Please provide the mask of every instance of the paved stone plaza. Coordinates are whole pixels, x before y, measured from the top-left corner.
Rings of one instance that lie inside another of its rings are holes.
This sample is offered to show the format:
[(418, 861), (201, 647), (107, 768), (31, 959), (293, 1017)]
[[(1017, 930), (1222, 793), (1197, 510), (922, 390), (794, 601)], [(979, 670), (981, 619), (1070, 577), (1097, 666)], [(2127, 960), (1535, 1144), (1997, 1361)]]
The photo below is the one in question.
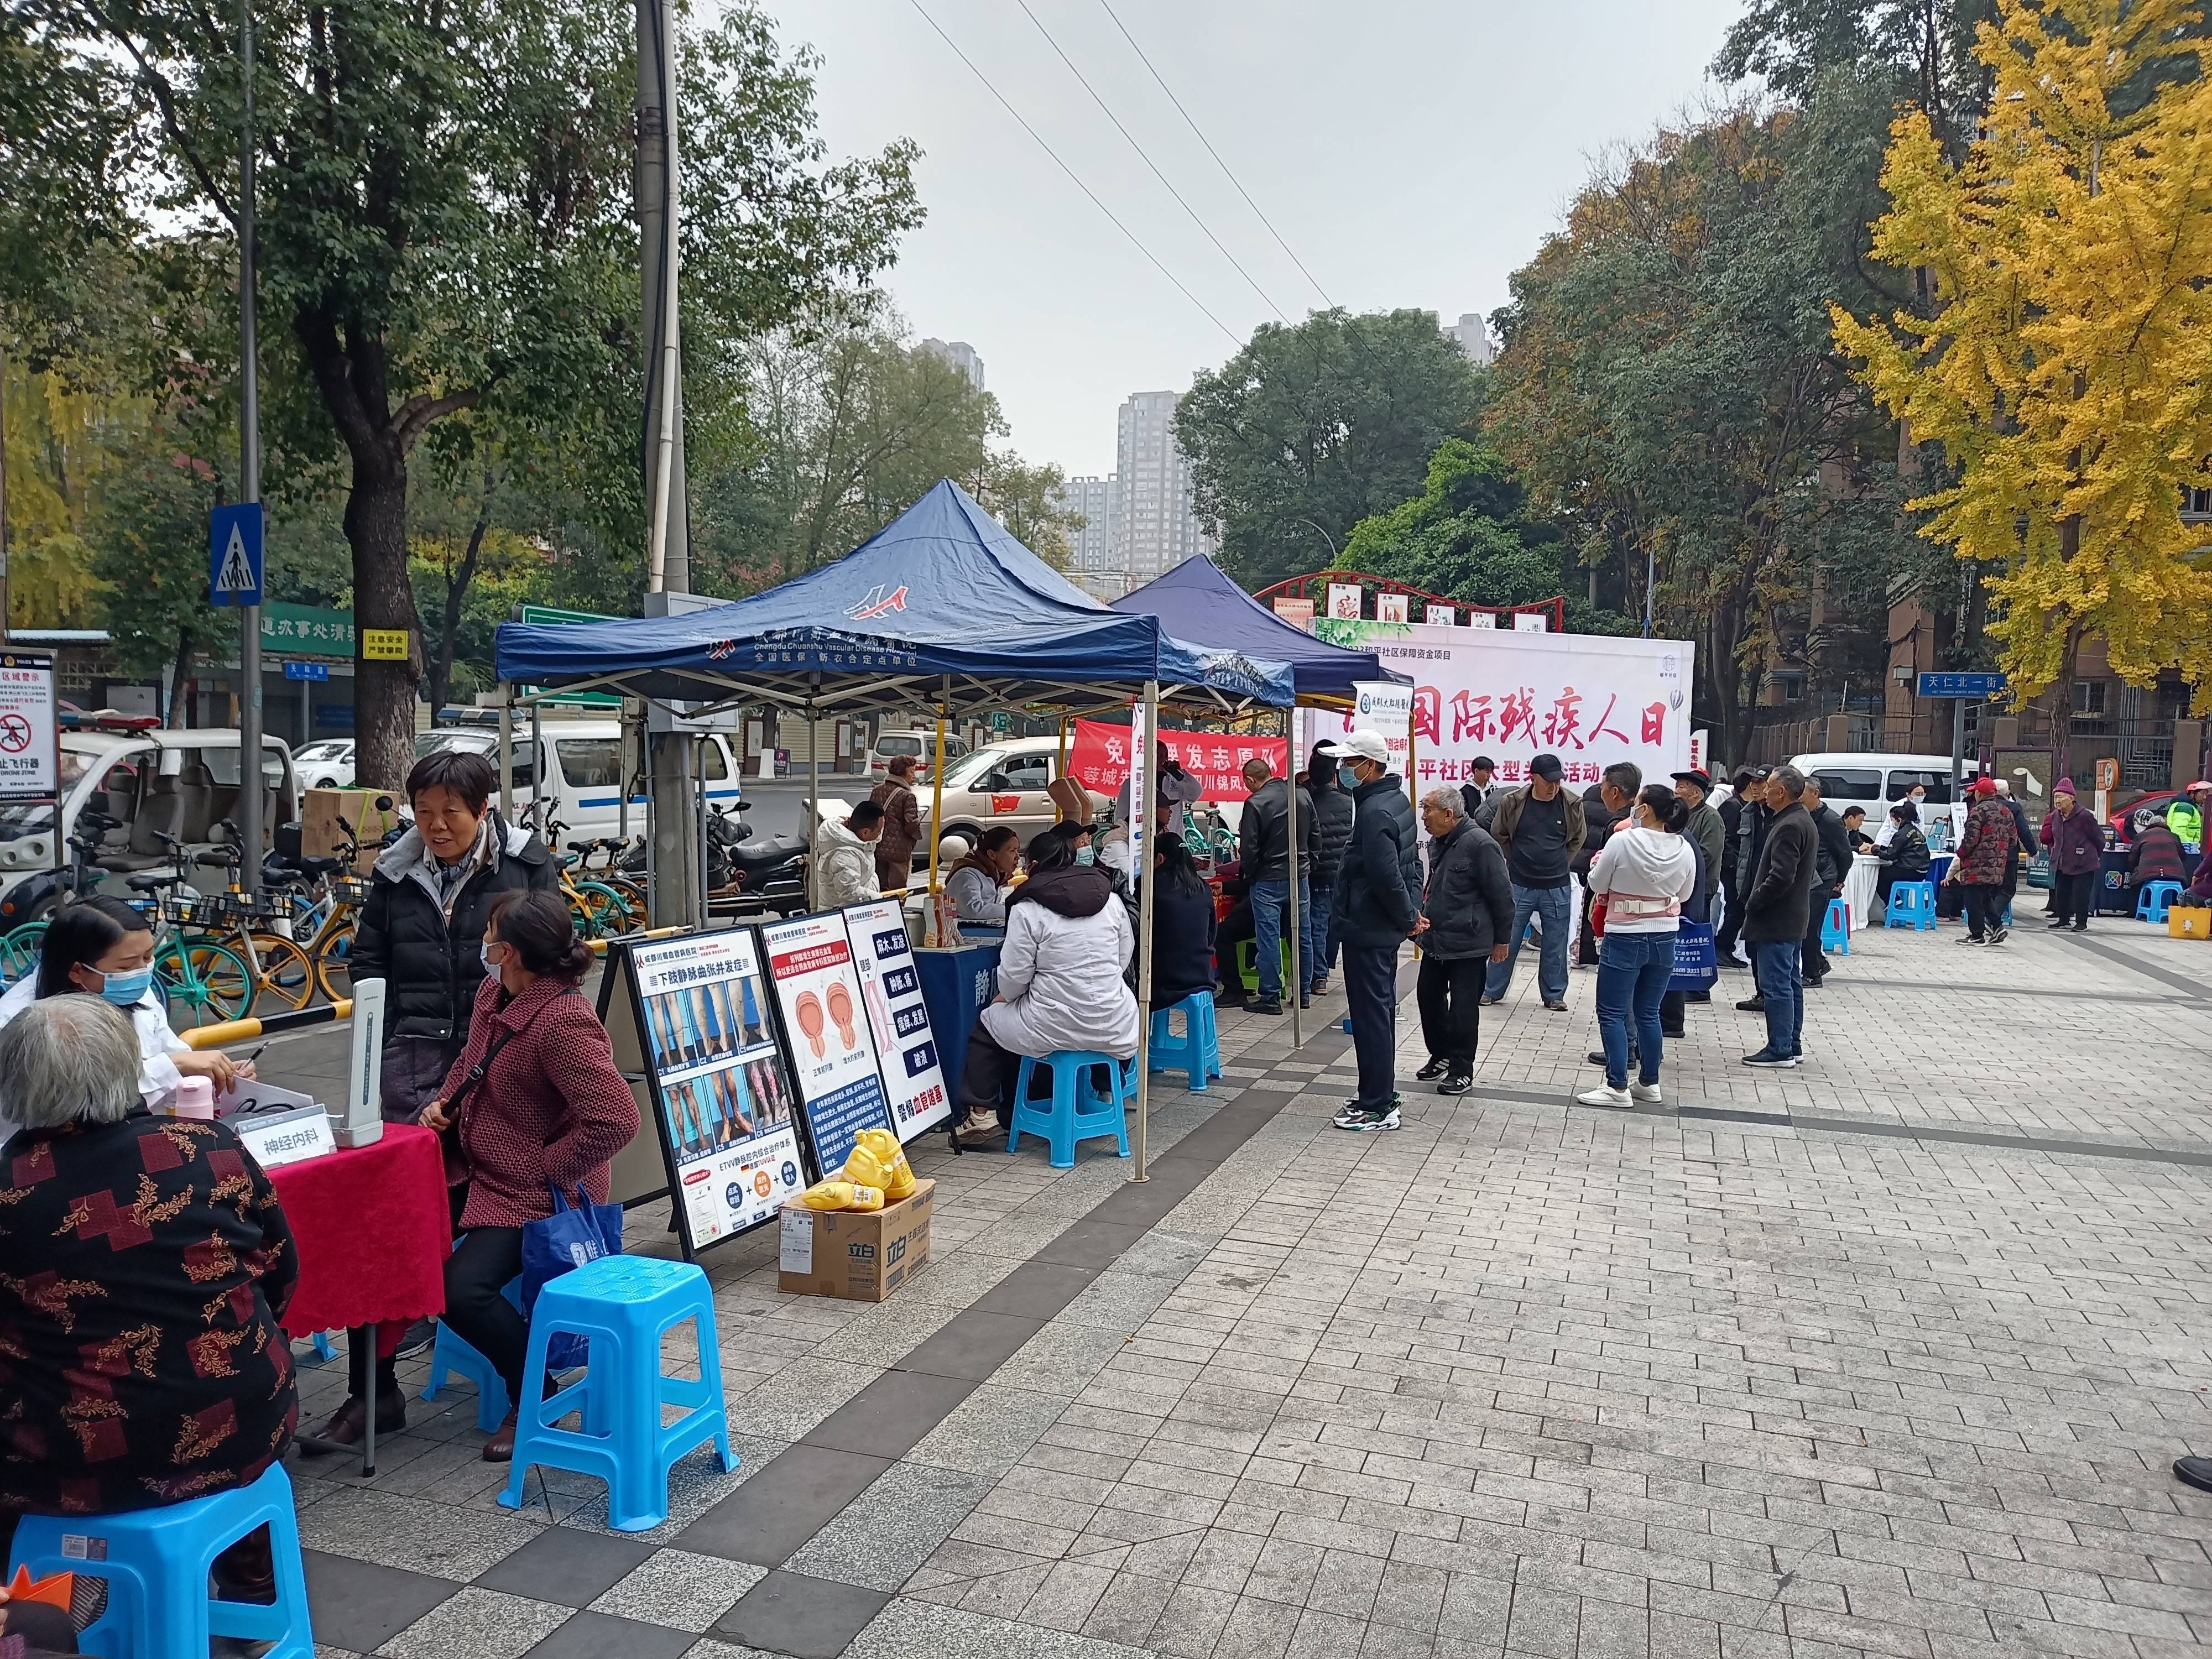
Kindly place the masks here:
[[(1594, 974), (1574, 974), (1566, 1015), (1541, 1009), (1530, 959), (1484, 1026), (1476, 1093), (1449, 1101), (1407, 1081), (1402, 1132), (1351, 1136), (1328, 1127), (1352, 1071), (1333, 996), (1297, 1054), (1285, 1020), (1224, 1018), (1225, 1079), (1199, 1097), (1155, 1078), (1150, 1183), (1090, 1142), (1073, 1172), (1050, 1171), (1042, 1150), (916, 1160), (939, 1184), (932, 1265), (879, 1306), (778, 1295), (773, 1229), (709, 1253), (739, 1472), (694, 1455), (658, 1533), (610, 1534), (597, 1482), (532, 1473), (522, 1512), (499, 1510), (465, 1383), (386, 1443), (373, 1481), (335, 1458), (292, 1459), (321, 1651), (428, 1659), (744, 1659), (750, 1655), (1109, 1659), (1146, 1652), (1218, 1659), (1553, 1659), (2181, 1655), (2212, 1644), (2212, 1503), (2172, 1481), (2173, 1455), (2212, 1449), (2205, 1214), (2212, 1171), (2212, 951), (2126, 921), (2055, 938), (2030, 925), (2001, 948), (1960, 949), (1957, 932), (1864, 933), (1808, 1004), (1805, 1070), (1759, 1073), (1736, 1063), (1762, 1036), (1736, 973), (1667, 1054), (1665, 1107), (1618, 1114), (1571, 1103), (1594, 1079)], [(343, 1363), (303, 1371), (306, 1415), (335, 1407)], [(664, 1208), (633, 1212), (630, 1248), (666, 1249)], [(1422, 1061), (1410, 998), (1401, 1012), (1401, 1076)], [(327, 1061), (328, 1039), (300, 1040), (294, 1070)]]

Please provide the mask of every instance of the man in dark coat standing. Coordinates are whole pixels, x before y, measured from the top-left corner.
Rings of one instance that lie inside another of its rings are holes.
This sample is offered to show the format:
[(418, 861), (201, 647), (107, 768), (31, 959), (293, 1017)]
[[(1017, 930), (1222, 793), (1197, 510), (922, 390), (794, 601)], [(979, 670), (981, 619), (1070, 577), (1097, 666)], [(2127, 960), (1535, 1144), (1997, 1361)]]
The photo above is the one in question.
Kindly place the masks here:
[(1820, 782), (1817, 776), (1808, 776), (1801, 802), (1811, 817), (1816, 832), (1816, 879), (1810, 896), (1808, 922), (1802, 951), (1801, 976), (1806, 988), (1818, 988), (1832, 967), (1822, 939), (1829, 904), (1840, 895), (1853, 861), (1849, 834), (1838, 815), (1820, 799)]
[(1422, 951), (1417, 994), (1429, 1060), (1415, 1074), (1419, 1081), (1437, 1080), (1441, 1095), (1463, 1095), (1472, 1085), (1472, 1069), (1479, 1034), (1479, 1006), (1490, 962), (1503, 959), (1516, 908), (1502, 850), (1493, 838), (1466, 816), (1462, 793), (1447, 786), (1431, 790), (1422, 801), (1422, 821), (1431, 837), (1428, 850), (1429, 871), (1420, 918), (1414, 930)]
[(1590, 923), (1592, 897), (1588, 886), (1590, 867), (1613, 830), (1625, 823), (1637, 793), (1642, 787), (1642, 772), (1635, 763), (1622, 762), (1605, 767), (1600, 783), (1583, 793), (1585, 840), (1572, 859), (1571, 871), (1582, 887), (1580, 916), (1576, 960), (1580, 966), (1595, 967), (1598, 960), (1598, 940)]
[(1765, 803), (1770, 813), (1759, 859), (1744, 900), (1743, 938), (1749, 945), (1766, 1023), (1767, 1040), (1763, 1048), (1744, 1057), (1744, 1064), (1765, 1068), (1792, 1068), (1801, 1064), (1803, 1009), (1799, 956), (1818, 874), (1818, 836), (1811, 817), (1801, 803), (1806, 776), (1792, 766), (1775, 768), (1765, 781)]
[(1718, 963), (1723, 968), (1741, 967), (1734, 952), (1743, 927), (1743, 900), (1756, 867), (1767, 816), (1763, 801), (1768, 768), (1741, 769), (1735, 778), (1730, 801), (1721, 807), (1728, 837), (1722, 860), (1726, 912), (1716, 939)]
[(1338, 786), (1335, 764), (1316, 747), (1304, 780), (1313, 806), (1312, 864), (1311, 876), (1313, 957), (1304, 964), (1310, 981), (1308, 994), (1320, 995), (1328, 989), (1328, 974), (1335, 963), (1328, 939), (1334, 885), (1353, 827), (1354, 810), (1350, 794)]
[[(1246, 763), (1242, 774), (1249, 793), (1240, 819), (1239, 837), (1243, 874), (1251, 884), (1259, 995), (1247, 1008), (1259, 1015), (1281, 1015), (1284, 968), (1282, 942), (1286, 936), (1293, 881), (1297, 882), (1299, 917), (1298, 957), (1301, 971), (1310, 976), (1316, 957), (1311, 899), (1308, 884), (1315, 843), (1315, 810), (1310, 793), (1301, 787), (1297, 793), (1297, 845), (1293, 859), (1290, 819), (1291, 785), (1288, 780), (1273, 777), (1267, 762), (1256, 758)], [(1310, 988), (1297, 987), (1302, 1001), (1310, 1001)]]
[(1355, 1132), (1398, 1128), (1401, 1121), (1395, 1075), (1395, 973), (1400, 948), (1416, 927), (1423, 885), (1416, 830), (1403, 781), (1388, 770), (1388, 745), (1380, 732), (1360, 728), (1321, 750), (1340, 763), (1340, 783), (1352, 792), (1355, 813), (1353, 830), (1338, 878), (1331, 921), (1332, 937), (1342, 945), (1344, 988), (1358, 1060), (1359, 1092), (1333, 1117), (1334, 1127)]

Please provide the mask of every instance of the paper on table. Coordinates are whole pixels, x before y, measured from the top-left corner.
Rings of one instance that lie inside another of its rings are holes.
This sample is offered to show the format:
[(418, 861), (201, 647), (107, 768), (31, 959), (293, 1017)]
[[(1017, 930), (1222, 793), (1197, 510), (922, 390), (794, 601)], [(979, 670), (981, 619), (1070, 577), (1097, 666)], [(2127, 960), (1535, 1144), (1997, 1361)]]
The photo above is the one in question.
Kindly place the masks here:
[(264, 1113), (289, 1110), (303, 1106), (320, 1104), (314, 1097), (258, 1079), (242, 1079), (230, 1090), (216, 1096), (216, 1108), (218, 1119), (228, 1119), (248, 1113)]

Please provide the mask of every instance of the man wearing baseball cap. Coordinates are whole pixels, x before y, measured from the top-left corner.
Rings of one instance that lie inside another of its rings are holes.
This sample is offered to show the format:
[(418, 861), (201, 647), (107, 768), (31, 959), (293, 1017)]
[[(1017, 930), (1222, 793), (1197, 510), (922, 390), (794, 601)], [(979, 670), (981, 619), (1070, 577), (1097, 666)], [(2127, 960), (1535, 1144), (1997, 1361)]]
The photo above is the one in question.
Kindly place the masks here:
[(1355, 819), (1336, 878), (1329, 933), (1342, 949), (1343, 981), (1358, 1061), (1358, 1094), (1332, 1119), (1335, 1127), (1356, 1132), (1399, 1128), (1401, 1121), (1395, 1079), (1396, 973), (1400, 949), (1416, 927), (1423, 890), (1417, 830), (1402, 781), (1388, 770), (1389, 748), (1380, 732), (1362, 728), (1318, 750), (1338, 762), (1339, 785), (1352, 796)]

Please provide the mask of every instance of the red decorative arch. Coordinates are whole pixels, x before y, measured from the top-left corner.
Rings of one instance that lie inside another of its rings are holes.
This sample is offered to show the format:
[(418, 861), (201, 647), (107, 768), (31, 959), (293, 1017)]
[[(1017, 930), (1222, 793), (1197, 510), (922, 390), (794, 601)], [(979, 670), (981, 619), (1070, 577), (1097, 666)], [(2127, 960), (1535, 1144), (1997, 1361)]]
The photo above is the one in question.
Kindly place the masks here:
[[(1363, 613), (1370, 617), (1374, 608), (1366, 597), (1368, 593), (1404, 595), (1412, 599), (1451, 606), (1466, 612), (1486, 612), (1502, 620), (1522, 614), (1546, 615), (1549, 631), (1564, 632), (1564, 597), (1522, 605), (1487, 605), (1437, 593), (1393, 580), (1351, 570), (1336, 569), (1314, 572), (1291, 578), (1255, 592), (1255, 598), (1271, 607), (1277, 598), (1303, 599), (1314, 604), (1316, 616), (1327, 616), (1327, 588), (1329, 584), (1358, 583), (1363, 589)], [(1501, 625), (1510, 628), (1511, 623), (1501, 621)]]

